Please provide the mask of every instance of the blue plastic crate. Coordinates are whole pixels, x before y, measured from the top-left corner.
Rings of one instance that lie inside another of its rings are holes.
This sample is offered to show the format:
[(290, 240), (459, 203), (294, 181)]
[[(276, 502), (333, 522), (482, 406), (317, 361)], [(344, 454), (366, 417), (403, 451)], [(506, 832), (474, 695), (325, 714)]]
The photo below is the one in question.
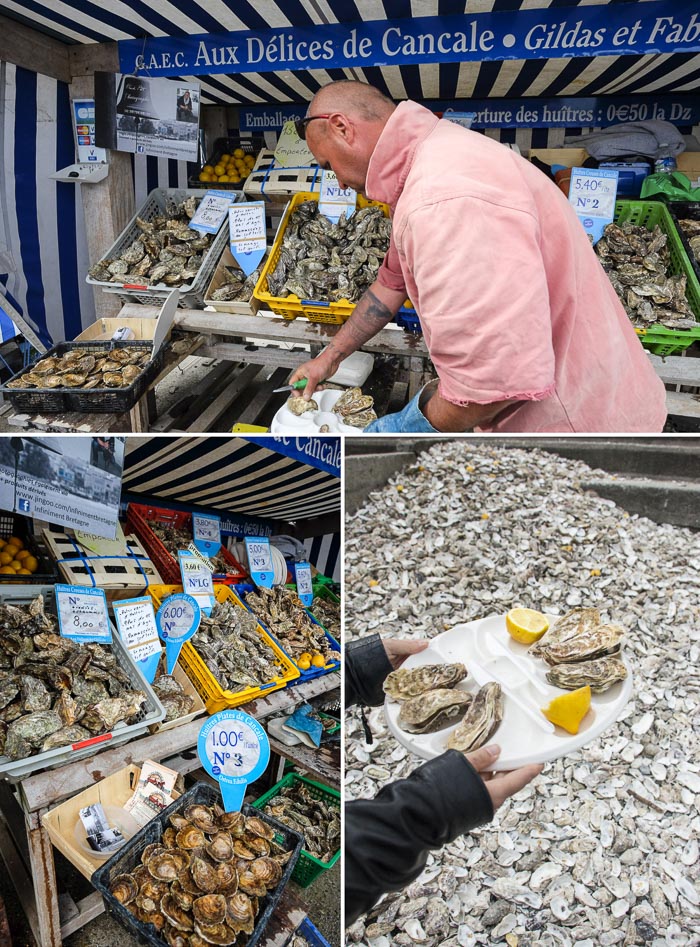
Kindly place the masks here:
[[(339, 669), (339, 662), (334, 662), (323, 668), (311, 668), (307, 670), (299, 668), (300, 676), (287, 686), (294, 686)], [(255, 591), (255, 587), (249, 583), (234, 584), (234, 590), (247, 609), (255, 614), (254, 610), (248, 606), (246, 599), (248, 594)], [(303, 609), (312, 622), (322, 628), (332, 650), (340, 653), (340, 645), (336, 640), (315, 617), (308, 609)], [(282, 643), (260, 617), (256, 615), (257, 620), (264, 629), (274, 640), (294, 664), (298, 668), (294, 659), (285, 649)]]
[(394, 319), (395, 323), (407, 331), (422, 335), (422, 328), (419, 317), (416, 310), (404, 306), (399, 310)]
[(297, 929), (295, 933), (303, 937), (311, 947), (330, 947), (329, 943), (315, 926), (307, 916)]

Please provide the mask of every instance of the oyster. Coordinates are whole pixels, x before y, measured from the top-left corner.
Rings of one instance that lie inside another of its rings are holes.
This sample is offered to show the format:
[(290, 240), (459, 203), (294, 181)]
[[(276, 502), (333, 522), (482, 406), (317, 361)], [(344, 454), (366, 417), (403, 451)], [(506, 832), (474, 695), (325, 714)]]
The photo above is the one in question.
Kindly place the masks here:
[(96, 733), (112, 731), (119, 721), (127, 721), (140, 712), (142, 704), (146, 701), (146, 694), (141, 691), (135, 691), (116, 698), (110, 697), (100, 701), (90, 708), (81, 721), (84, 726)]
[(398, 725), (405, 731), (416, 733), (430, 733), (451, 725), (457, 722), (465, 713), (472, 701), (471, 695), (463, 691), (450, 689), (435, 689), (417, 697), (411, 698), (402, 703), (398, 719)]
[(64, 385), (68, 387), (81, 387), (87, 380), (87, 374), (82, 374), (78, 372), (68, 372), (63, 374), (62, 379)]
[(222, 862), (217, 865), (215, 869), (218, 882), (218, 892), (225, 895), (232, 894), (236, 892), (238, 885), (238, 876), (235, 866), (230, 862)]
[(168, 893), (161, 898), (160, 907), (161, 911), (167, 921), (178, 931), (193, 931), (194, 923), (188, 912), (184, 911), (172, 894)]
[(614, 684), (625, 679), (627, 675), (627, 670), (621, 659), (616, 657), (600, 657), (594, 660), (584, 661), (573, 663), (559, 663), (549, 669), (546, 674), (548, 682), (558, 687), (570, 690), (589, 685), (593, 693), (602, 693)]
[(171, 883), (170, 891), (180, 907), (185, 911), (190, 911), (192, 908), (194, 898), (194, 894), (186, 890), (179, 879)]
[(130, 874), (125, 873), (117, 876), (111, 883), (111, 893), (121, 904), (126, 905), (135, 899), (138, 893), (138, 887), (134, 877)]
[(195, 932), (200, 938), (208, 944), (220, 945), (220, 947), (226, 947), (235, 943), (237, 939), (237, 933), (231, 927), (224, 923), (220, 923), (215, 925), (208, 925), (197, 923), (195, 925)]
[(231, 836), (227, 833), (222, 831), (214, 835), (206, 846), (205, 851), (211, 858), (218, 862), (225, 862), (230, 860), (233, 856), (234, 852), (234, 848)]
[(255, 913), (253, 907), (253, 903), (250, 897), (244, 893), (239, 892), (226, 898), (226, 911), (227, 923), (235, 932), (243, 932), (249, 934), (253, 933)]
[(319, 404), (312, 398), (307, 401), (304, 398), (297, 394), (292, 394), (287, 401), (287, 407), (295, 416), (300, 416), (309, 411), (319, 411)]
[(233, 851), (236, 858), (244, 860), (252, 860), (256, 858), (256, 852), (249, 846), (245, 840), (236, 838), (233, 844)]
[(618, 625), (605, 625), (601, 624), (582, 632), (574, 637), (543, 647), (541, 654), (547, 664), (552, 665), (564, 663), (583, 662), (619, 652), (621, 648), (621, 640), (625, 633), (623, 628)]
[(243, 835), (245, 831), (247, 821), (241, 812), (226, 812), (222, 811), (215, 813), (217, 825), (221, 828), (226, 830), (231, 833), (234, 837)]
[(204, 832), (210, 833), (214, 833), (217, 829), (212, 810), (206, 806), (198, 804), (194, 804), (187, 807), (184, 812), (185, 818)]
[(267, 891), (265, 884), (260, 878), (256, 877), (248, 867), (239, 871), (238, 881), (239, 883), (239, 892), (244, 893), (250, 896), (260, 897), (264, 897)]
[(193, 881), (201, 891), (208, 893), (213, 893), (217, 891), (218, 885), (218, 878), (215, 869), (201, 858), (197, 856), (193, 856), (191, 861), (190, 868)]
[(189, 823), (177, 832), (175, 843), (178, 848), (188, 850), (198, 849), (204, 846), (206, 842), (206, 838), (202, 830)]
[(275, 835), (274, 829), (266, 822), (261, 818), (254, 816), (249, 816), (245, 821), (246, 829), (248, 832), (267, 840), (271, 841)]
[(121, 372), (108, 372), (103, 375), (103, 384), (107, 387), (115, 388), (125, 386), (124, 378)]
[(529, 648), (528, 653), (534, 657), (540, 656), (544, 648), (565, 641), (600, 625), (601, 621), (599, 611), (594, 608), (574, 608), (553, 623), (545, 634)]
[(220, 894), (208, 894), (194, 900), (192, 910), (195, 922), (204, 925), (214, 925), (222, 923), (225, 919), (227, 906), (225, 897)]
[(155, 880), (166, 881), (174, 881), (183, 870), (189, 866), (190, 862), (190, 856), (184, 851), (176, 849), (165, 849), (161, 852), (153, 855), (148, 860), (147, 865), (149, 872)]
[(41, 680), (35, 677), (20, 674), (19, 680), (20, 684), (20, 690), (23, 712), (28, 713), (38, 711), (51, 709), (53, 697)]
[(360, 411), (364, 411), (373, 406), (373, 397), (364, 395), (360, 387), (353, 387), (344, 392), (333, 407), (333, 412), (345, 419), (350, 415), (354, 414)]
[(92, 737), (91, 733), (80, 725), (70, 725), (63, 728), (48, 736), (41, 745), (40, 752), (44, 752), (50, 750), (70, 744), (73, 744)]
[(61, 729), (63, 725), (62, 721), (58, 713), (52, 710), (45, 710), (28, 714), (17, 719), (10, 723), (7, 736), (6, 755), (11, 759), (18, 759), (22, 757), (13, 755), (16, 740), (22, 744), (26, 741), (31, 747), (38, 748), (48, 736)]
[(191, 713), (194, 703), (194, 698), (186, 694), (178, 681), (172, 676), (165, 674), (159, 674), (153, 684), (153, 688), (160, 700), (166, 712), (165, 722), (176, 719)]
[(406, 700), (420, 695), (428, 691), (441, 688), (451, 688), (466, 678), (468, 673), (466, 667), (461, 662), (452, 664), (426, 665), (408, 670), (401, 668), (390, 673), (384, 681), (383, 689), (387, 695), (397, 701)]
[(141, 855), (142, 865), (147, 866), (149, 859), (157, 854), (163, 854), (167, 849), (159, 842), (158, 842), (147, 845), (144, 849)]
[(463, 719), (451, 734), (447, 742), (448, 748), (468, 752), (474, 751), (484, 745), (496, 731), (503, 717), (503, 700), (500, 684), (490, 681), (479, 689)]
[(273, 888), (280, 882), (282, 875), (282, 868), (274, 859), (267, 857), (261, 857), (252, 862), (250, 870), (253, 876), (264, 884), (268, 890)]

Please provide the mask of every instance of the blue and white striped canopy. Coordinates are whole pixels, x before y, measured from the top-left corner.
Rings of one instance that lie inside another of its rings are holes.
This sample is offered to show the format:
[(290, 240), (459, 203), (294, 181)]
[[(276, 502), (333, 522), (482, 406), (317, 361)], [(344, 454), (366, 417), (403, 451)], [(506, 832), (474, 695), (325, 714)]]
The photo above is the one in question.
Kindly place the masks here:
[[(362, 78), (396, 98), (420, 100), (580, 95), (687, 93), (700, 88), (700, 55), (696, 53), (633, 55), (393, 66), (364, 68), (269, 72), (202, 77), (202, 102), (258, 104), (307, 101), (324, 83), (341, 78)], [(2, 13), (23, 21), (67, 43), (97, 43), (142, 37), (173, 36), (328, 24), (417, 17), (527, 10), (535, 8), (605, 5), (619, 0), (468, 0), (316, 0), (136, 0), (60, 0), (2, 0)]]

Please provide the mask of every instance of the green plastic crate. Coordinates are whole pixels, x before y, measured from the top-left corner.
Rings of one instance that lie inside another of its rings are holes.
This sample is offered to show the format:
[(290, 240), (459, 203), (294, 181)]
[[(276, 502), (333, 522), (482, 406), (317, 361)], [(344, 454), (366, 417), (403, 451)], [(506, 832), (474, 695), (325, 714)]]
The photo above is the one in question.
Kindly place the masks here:
[[(658, 223), (660, 230), (669, 237), (667, 244), (670, 254), (669, 274), (674, 275), (680, 273), (686, 276), (686, 297), (695, 318), (700, 323), (700, 284), (666, 206), (662, 203), (654, 201), (616, 201), (614, 222), (620, 224), (628, 222), (645, 227), (651, 231)], [(697, 328), (685, 330), (674, 330), (655, 325), (647, 329), (635, 328), (643, 346), (654, 354), (664, 356), (680, 353), (700, 338), (700, 324)]]
[[(321, 800), (330, 806), (340, 809), (340, 792), (293, 772), (284, 776), (278, 783), (252, 803), (253, 807), (260, 809), (268, 802), (280, 793), (283, 788), (300, 783), (305, 784), (313, 797)], [(303, 848), (292, 875), (292, 880), (302, 887), (309, 887), (320, 874), (334, 866), (340, 857), (341, 851), (340, 846), (338, 850), (328, 862), (321, 861)]]

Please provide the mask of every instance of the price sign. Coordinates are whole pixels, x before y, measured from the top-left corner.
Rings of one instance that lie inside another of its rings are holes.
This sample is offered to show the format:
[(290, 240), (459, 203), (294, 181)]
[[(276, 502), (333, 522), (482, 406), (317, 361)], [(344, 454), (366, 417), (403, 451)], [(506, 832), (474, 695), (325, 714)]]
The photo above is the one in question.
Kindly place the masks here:
[(283, 125), (274, 154), (274, 159), (277, 164), (287, 168), (293, 168), (308, 167), (317, 163), (308, 146), (297, 134), (294, 121), (290, 120)]
[(199, 555), (194, 555), (187, 550), (179, 550), (178, 555), (182, 579), (183, 591), (196, 599), (200, 607), (208, 615), (213, 607), (214, 593), (211, 569), (202, 560)]
[(106, 598), (103, 590), (68, 585), (56, 584), (55, 589), (60, 635), (79, 642), (89, 642), (112, 643), (112, 633), (109, 621)]
[(614, 215), (619, 173), (617, 169), (603, 169), (573, 168), (570, 182), (569, 199), (593, 244), (597, 243), (603, 233), (605, 226), (613, 221)]
[(195, 513), (192, 517), (194, 539), (194, 543), (199, 552), (209, 557), (216, 555), (219, 551), (221, 547), (220, 517), (207, 514), (199, 514)]
[(207, 190), (189, 224), (190, 228), (202, 233), (217, 234), (232, 203), (230, 193), (225, 191)]
[(246, 276), (250, 276), (260, 263), (264, 256), (267, 248), (265, 214), (265, 207), (264, 202), (247, 202), (230, 206), (229, 213), (230, 247), (231, 252)]
[(90, 551), (99, 556), (128, 556), (128, 550), (125, 536), (121, 524), (117, 523), (116, 537), (112, 540), (92, 534), (76, 530), (75, 535), (77, 542)]
[(304, 561), (295, 563), (295, 573), (297, 589), (297, 593), (302, 602), (306, 607), (310, 607), (313, 602), (313, 593), (311, 569), (309, 562)]
[(245, 537), (249, 570), (251, 577), (256, 585), (272, 589), (274, 577), (274, 571), (269, 540), (265, 537)]
[(112, 607), (120, 636), (147, 681), (153, 683), (162, 651), (158, 634), (152, 600), (147, 596), (115, 602)]
[(344, 212), (348, 218), (355, 211), (357, 199), (357, 193), (351, 188), (340, 189), (337, 177), (333, 171), (325, 170), (322, 173), (319, 201), (319, 212), (336, 224)]
[(262, 727), (252, 716), (237, 710), (225, 710), (211, 717), (201, 728), (198, 740), (198, 753), (204, 769), (219, 782), (224, 807), (227, 812), (241, 810), (247, 784), (256, 780), (263, 774), (269, 762), (270, 748), (267, 735)]
[(156, 624), (159, 636), (166, 644), (166, 669), (168, 674), (172, 673), (183, 644), (195, 634), (201, 621), (201, 610), (196, 600), (190, 595), (183, 593), (177, 593), (166, 598), (156, 614)]

